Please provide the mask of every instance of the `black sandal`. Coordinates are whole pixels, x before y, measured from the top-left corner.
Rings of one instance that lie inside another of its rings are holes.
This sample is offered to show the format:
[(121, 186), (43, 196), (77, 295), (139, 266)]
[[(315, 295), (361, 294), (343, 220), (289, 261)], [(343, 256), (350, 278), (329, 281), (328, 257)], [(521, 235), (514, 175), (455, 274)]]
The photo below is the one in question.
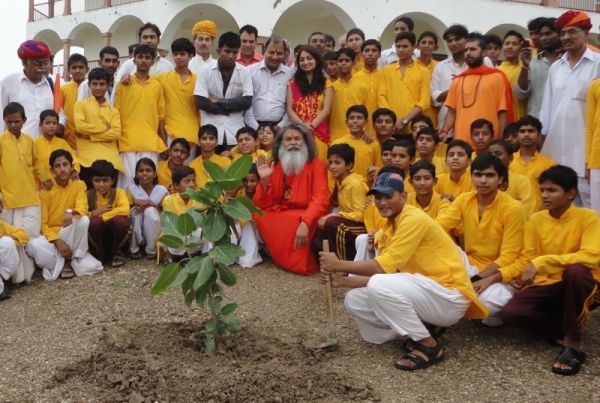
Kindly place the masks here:
[(556, 357), (554, 365), (561, 364), (566, 365), (570, 367), (569, 369), (552, 366), (552, 372), (558, 374), (567, 376), (574, 375), (578, 373), (580, 369), (582, 364), (585, 362), (586, 354), (583, 352), (578, 351), (570, 347), (562, 347), (560, 354)]
[[(429, 330), (430, 334), (436, 341), (445, 333), (448, 328), (434, 325), (430, 325), (426, 324), (426, 328)], [(409, 338), (403, 343), (403, 348), (408, 352), (414, 350), (414, 346), (416, 342), (413, 339)]]
[(417, 354), (409, 353), (403, 356), (402, 359), (408, 360), (415, 364), (414, 366), (409, 366), (401, 364), (397, 361), (394, 366), (398, 369), (406, 371), (412, 371), (420, 369), (425, 369), (432, 365), (436, 364), (442, 361), (445, 354), (440, 342), (439, 341), (435, 347), (429, 347), (417, 342), (413, 342), (413, 351), (416, 350), (424, 354), (425, 358)]

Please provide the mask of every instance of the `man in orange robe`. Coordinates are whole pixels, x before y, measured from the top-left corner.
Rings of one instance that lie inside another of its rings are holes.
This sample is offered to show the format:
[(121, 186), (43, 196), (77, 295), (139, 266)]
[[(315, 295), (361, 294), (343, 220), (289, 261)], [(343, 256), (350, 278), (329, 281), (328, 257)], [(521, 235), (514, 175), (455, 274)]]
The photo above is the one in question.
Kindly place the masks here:
[(450, 130), (454, 129), (454, 139), (463, 140), (473, 145), (470, 135), (470, 126), (473, 121), (482, 118), (489, 120), (494, 126), (494, 137), (498, 139), (507, 123), (513, 122), (512, 103), (512, 92), (510, 84), (505, 74), (498, 69), (485, 66), (483, 62), (483, 56), (484, 42), (483, 37), (478, 34), (470, 34), (465, 49), (465, 60), (469, 68), (454, 78), (448, 92), (445, 105), (448, 109), (441, 131), (443, 139)]
[(260, 183), (253, 198), (254, 204), (265, 212), (263, 216), (255, 215), (254, 218), (261, 236), (274, 262), (285, 270), (304, 275), (311, 275), (318, 271), (317, 261), (311, 250), (310, 245), (316, 229), (318, 219), (327, 213), (329, 198), (326, 169), (325, 164), (316, 157), (316, 150), (311, 135), (301, 125), (293, 124), (286, 128), (277, 136), (273, 148), (273, 162), (269, 163), (262, 155), (257, 162), (257, 168), (260, 178)]

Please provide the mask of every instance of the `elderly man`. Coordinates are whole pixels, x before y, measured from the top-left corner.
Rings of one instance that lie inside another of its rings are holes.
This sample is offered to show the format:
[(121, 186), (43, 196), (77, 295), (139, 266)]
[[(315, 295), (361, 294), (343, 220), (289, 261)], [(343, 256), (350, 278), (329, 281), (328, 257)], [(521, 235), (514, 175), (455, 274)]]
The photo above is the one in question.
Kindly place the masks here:
[(326, 214), (329, 202), (326, 168), (323, 162), (316, 157), (316, 150), (311, 135), (302, 125), (293, 124), (283, 129), (277, 137), (273, 149), (273, 162), (268, 163), (264, 157), (259, 157), (257, 167), (260, 178), (260, 183), (253, 198), (255, 205), (264, 211), (264, 215), (254, 217), (261, 237), (264, 241), (275, 263), (284, 269), (298, 274), (309, 275), (316, 273), (318, 269), (316, 258), (311, 252), (310, 245), (316, 229), (318, 219)]
[(188, 65), (189, 70), (196, 74), (198, 74), (200, 67), (207, 63), (213, 62), (216, 60), (211, 55), (214, 45), (214, 41), (217, 35), (217, 26), (212, 20), (201, 20), (194, 25), (192, 31), (192, 38), (196, 51), (196, 55), (190, 61)]
[[(17, 102), (24, 107), (27, 119), (22, 129), (23, 132), (35, 138), (41, 134), (39, 122), (39, 115), (44, 110), (53, 109), (54, 100), (51, 86), (46, 77), (46, 67), (51, 64), (52, 53), (45, 43), (33, 40), (29, 40), (19, 46), (17, 53), (22, 62), (23, 70), (8, 76), (3, 80), (0, 89), (0, 103), (3, 110), (10, 102)], [(0, 124), (0, 132), (5, 130), (4, 120)]]
[(277, 129), (286, 125), (287, 118), (286, 113), (286, 94), (287, 84), (292, 75), (291, 69), (283, 64), (287, 48), (285, 41), (280, 37), (275, 36), (269, 38), (266, 43), (266, 48), (263, 60), (249, 67), (250, 74), (252, 78), (253, 92), (253, 101), (252, 105), (245, 114), (245, 124), (257, 130), (259, 125), (272, 125)]

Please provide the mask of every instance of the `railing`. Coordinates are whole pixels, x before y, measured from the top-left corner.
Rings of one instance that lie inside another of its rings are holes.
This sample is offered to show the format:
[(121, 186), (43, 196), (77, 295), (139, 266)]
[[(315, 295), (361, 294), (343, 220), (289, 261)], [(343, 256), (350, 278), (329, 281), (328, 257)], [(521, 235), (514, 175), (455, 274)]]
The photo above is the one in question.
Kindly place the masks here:
[(143, 0), (41, 0), (29, 0), (29, 22), (52, 18), (55, 16), (68, 15), (76, 13), (90, 11), (138, 2)]
[[(64, 70), (65, 68), (64, 64), (55, 64), (57, 65), (53, 65), (53, 70), (52, 74), (53, 78), (56, 73), (60, 73), (60, 75), (64, 77)], [(89, 70), (100, 66), (99, 60), (88, 60), (88, 66)], [(129, 59), (129, 56), (123, 56), (119, 58), (120, 64), (124, 63), (125, 61)]]
[(503, 0), (506, 1), (515, 2), (529, 4), (560, 8), (581, 10), (595, 12), (600, 12), (600, 1), (596, 0)]

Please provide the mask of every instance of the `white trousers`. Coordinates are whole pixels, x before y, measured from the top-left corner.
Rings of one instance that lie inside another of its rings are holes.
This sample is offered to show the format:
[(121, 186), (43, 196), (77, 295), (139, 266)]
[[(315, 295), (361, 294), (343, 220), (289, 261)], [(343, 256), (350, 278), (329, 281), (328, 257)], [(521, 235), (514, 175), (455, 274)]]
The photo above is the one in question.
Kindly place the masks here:
[[(212, 247), (212, 243), (208, 242), (205, 242), (195, 247), (189, 249), (189, 253), (191, 254), (199, 252), (204, 253), (208, 252)], [(166, 247), (171, 255), (181, 256), (187, 253), (187, 249), (184, 247), (178, 248)], [(196, 228), (198, 229), (194, 230), (190, 236), (192, 242), (196, 243), (200, 243), (201, 235), (201, 228)]]
[(576, 206), (581, 207), (585, 207), (589, 208), (591, 205), (591, 187), (589, 182), (583, 177), (578, 177), (578, 193), (573, 202)]
[[(40, 206), (28, 206), (30, 207), (16, 208), (14, 209), (4, 208), (0, 214), (0, 219), (16, 227), (22, 228), (28, 233), (30, 240), (40, 236), (41, 220), (41, 211)], [(12, 279), (13, 283), (30, 282), (35, 269), (34, 261), (25, 253), (24, 248), (19, 248), (20, 261), (16, 272)]]
[(131, 253), (137, 253), (140, 249), (140, 245), (145, 245), (145, 253), (149, 255), (154, 255), (157, 253), (156, 249), (157, 241), (161, 233), (160, 222), (160, 213), (155, 207), (149, 207), (136, 214), (133, 209), (131, 212), (131, 218), (133, 230), (133, 233), (131, 237), (130, 250)]
[[(60, 228), (59, 237), (73, 250), (73, 256), (71, 260), (71, 265), (74, 271), (77, 276), (92, 275), (102, 271), (104, 266), (88, 252), (88, 237), (89, 219), (86, 215), (79, 218), (74, 219), (72, 224), (66, 227)], [(54, 244), (50, 243), (43, 235), (32, 240), (28, 243), (26, 248), (27, 252), (35, 261), (37, 265), (43, 269), (43, 276), (46, 281), (53, 281), (58, 279), (64, 267), (65, 262), (65, 258), (61, 256)]]
[(4, 290), (4, 281), (7, 281), (15, 275), (19, 266), (20, 258), (19, 248), (16, 243), (15, 240), (7, 236), (0, 237), (0, 295)]
[(138, 161), (142, 158), (150, 158), (157, 166), (158, 157), (158, 153), (152, 152), (121, 152), (120, 156), (122, 163), (127, 173), (127, 174), (120, 172), (118, 178), (117, 187), (127, 189), (134, 183), (133, 180), (135, 176), (135, 167)]
[(447, 327), (455, 324), (463, 317), (470, 304), (469, 300), (456, 289), (447, 289), (432, 279), (420, 274), (395, 273), (393, 274), (378, 274), (371, 277), (366, 287), (352, 289), (345, 296), (345, 307), (348, 312), (356, 321), (360, 334), (365, 341), (376, 344), (380, 344), (391, 340), (399, 336), (407, 336), (416, 341), (431, 336), (423, 322), (439, 326)]
[(368, 234), (361, 234), (356, 237), (355, 242), (356, 253), (354, 261), (364, 261), (373, 259), (375, 256), (375, 251), (368, 251)]
[(240, 229), (238, 223), (238, 230), (240, 234), (239, 246), (243, 248), (245, 252), (245, 255), (238, 258), (237, 262), (241, 267), (248, 268), (252, 267), (262, 262), (262, 258), (259, 252), (259, 245), (262, 241), (256, 227), (256, 224), (252, 221), (247, 221)]
[(600, 168), (596, 168), (594, 169), (590, 169), (590, 180), (591, 208), (595, 210), (600, 215)]

